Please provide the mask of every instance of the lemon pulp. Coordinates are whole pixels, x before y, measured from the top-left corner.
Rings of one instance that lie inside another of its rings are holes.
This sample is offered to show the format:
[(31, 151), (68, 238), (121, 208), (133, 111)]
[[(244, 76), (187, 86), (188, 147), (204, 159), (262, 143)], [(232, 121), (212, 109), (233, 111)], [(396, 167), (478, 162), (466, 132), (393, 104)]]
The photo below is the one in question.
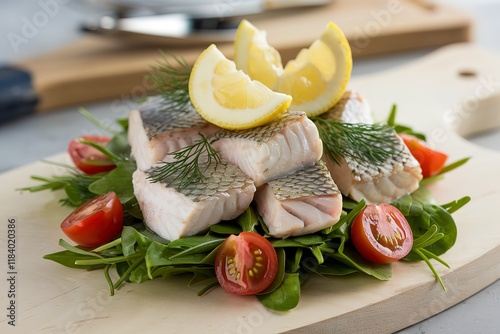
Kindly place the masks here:
[(226, 129), (247, 129), (265, 124), (274, 119), (287, 110), (290, 105), (292, 98), (288, 95), (272, 91), (259, 81), (251, 80), (249, 76), (242, 71), (237, 69), (235, 63), (224, 56), (214, 44), (201, 53), (194, 65), (191, 74), (189, 84), (189, 92), (191, 101), (200, 115), (209, 122)]

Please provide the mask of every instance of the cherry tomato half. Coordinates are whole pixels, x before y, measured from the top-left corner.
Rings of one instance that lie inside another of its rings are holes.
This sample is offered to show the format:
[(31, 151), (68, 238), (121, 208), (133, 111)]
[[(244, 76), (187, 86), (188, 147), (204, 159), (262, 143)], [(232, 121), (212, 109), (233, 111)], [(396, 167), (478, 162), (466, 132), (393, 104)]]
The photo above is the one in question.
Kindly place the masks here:
[(108, 144), (111, 139), (110, 137), (93, 135), (78, 138), (71, 141), (68, 147), (68, 152), (76, 167), (87, 174), (94, 174), (111, 170), (115, 168), (116, 166), (107, 156), (95, 148), (80, 142), (79, 139), (82, 139), (96, 143), (104, 146)]
[(443, 168), (447, 159), (447, 155), (439, 151), (433, 150), (422, 141), (415, 137), (405, 134), (401, 134), (401, 136), (412, 154), (420, 164), (422, 171), (423, 177), (426, 178), (435, 175), (440, 172)]
[(242, 232), (238, 236), (232, 235), (227, 238), (221, 246), (216, 256), (215, 263), (216, 276), (220, 285), (228, 292), (238, 295), (249, 295), (258, 293), (264, 290), (272, 283), (276, 276), (278, 271), (278, 262), (277, 253), (269, 241), (257, 233), (249, 232)]
[(404, 215), (395, 207), (389, 204), (384, 203), (379, 205), (369, 204), (358, 214), (351, 227), (351, 239), (357, 251), (366, 259), (375, 263), (390, 263), (399, 260), (409, 253), (413, 244), (413, 235), (410, 227)]
[(87, 202), (75, 210), (61, 223), (61, 228), (68, 237), (79, 245), (87, 247), (97, 247), (111, 241), (118, 236), (122, 229), (124, 216), (122, 204), (117, 196), (113, 191), (106, 194), (101, 195)]

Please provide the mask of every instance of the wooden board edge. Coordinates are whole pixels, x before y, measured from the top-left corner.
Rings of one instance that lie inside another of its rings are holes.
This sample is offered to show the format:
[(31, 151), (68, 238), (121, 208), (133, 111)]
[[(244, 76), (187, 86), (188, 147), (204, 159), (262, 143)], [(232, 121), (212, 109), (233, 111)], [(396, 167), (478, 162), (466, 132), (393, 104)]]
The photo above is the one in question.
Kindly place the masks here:
[[(446, 274), (441, 277), (448, 291), (443, 291), (437, 281), (432, 281), (419, 285), (400, 294), (387, 299), (379, 303), (373, 304), (342, 315), (342, 319), (332, 318), (287, 332), (297, 334), (329, 333), (334, 331), (340, 333), (381, 333), (395, 332), (429, 318), (463, 301), (498, 280), (500, 276), (500, 263), (498, 259), (500, 255), (500, 245), (474, 262), (469, 263)], [(425, 297), (431, 295), (438, 297), (431, 299)], [(417, 313), (413, 312), (416, 308), (422, 311)], [(490, 263), (497, 263), (492, 267)]]

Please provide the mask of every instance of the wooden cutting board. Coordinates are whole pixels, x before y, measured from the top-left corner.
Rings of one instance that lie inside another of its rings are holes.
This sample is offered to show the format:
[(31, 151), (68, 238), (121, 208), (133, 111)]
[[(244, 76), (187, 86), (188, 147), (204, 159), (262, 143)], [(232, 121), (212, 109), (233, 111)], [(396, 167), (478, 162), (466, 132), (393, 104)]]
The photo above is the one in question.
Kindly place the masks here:
[[(372, 106), (377, 119), (384, 119), (393, 103), (398, 103), (398, 121), (426, 131), (432, 143), (449, 154), (451, 162), (467, 156), (473, 157), (467, 164), (447, 175), (444, 180), (431, 185), (430, 189), (440, 204), (468, 195), (473, 200), (454, 215), (459, 230), (457, 244), (441, 258), (450, 264), (451, 270), (434, 263), (447, 288), (444, 293), (424, 263), (395, 263), (392, 280), (384, 282), (361, 275), (328, 279), (314, 277), (303, 285), (300, 303), (296, 309), (282, 314), (267, 311), (252, 297), (238, 297), (217, 289), (202, 297), (186, 286), (187, 280), (181, 276), (167, 281), (156, 280), (140, 284), (125, 284), (113, 297), (109, 296), (102, 272), (69, 269), (42, 259), (42, 255), (60, 250), (56, 241), (63, 236), (58, 224), (71, 210), (59, 207), (57, 194), (47, 192), (35, 194), (15, 192), (15, 187), (26, 186), (30, 175), (51, 175), (57, 172), (52, 166), (38, 162), (0, 175), (0, 217), (17, 219), (17, 325), (15, 329), (7, 325), (5, 316), (0, 319), (1, 333), (107, 333), (125, 329), (129, 332), (154, 333), (159, 331), (171, 333), (274, 333), (292, 331), (299, 333), (384, 333), (393, 332), (431, 316), (463, 300), (500, 278), (500, 225), (496, 219), (500, 193), (499, 154), (473, 145), (460, 136), (500, 126), (500, 57), (467, 44), (446, 47), (413, 64), (353, 80), (349, 86), (365, 95)], [(8, 305), (5, 279), (0, 288), (0, 305)], [(0, 233), (0, 245), (6, 245), (6, 225)], [(67, 161), (66, 154), (52, 158)]]
[[(331, 5), (283, 11), (280, 15), (273, 13), (249, 18), (257, 27), (267, 31), (269, 42), (281, 52), (284, 61), (295, 58), (299, 50), (310, 45), (320, 35), (328, 21), (335, 21), (345, 33), (349, 41), (355, 58), (412, 50), (420, 48), (441, 46), (449, 43), (469, 41), (471, 37), (471, 19), (469, 14), (449, 6), (438, 5), (426, 0), (334, 0)], [(144, 77), (160, 57), (159, 50), (170, 51), (192, 63), (203, 49), (209, 45), (211, 40), (194, 46), (156, 45), (131, 43), (121, 39), (89, 35), (71, 45), (46, 55), (20, 62), (18, 65), (30, 71), (34, 77), (34, 87), (40, 98), (38, 112), (71, 105), (80, 105), (93, 101), (108, 99), (123, 99), (142, 97), (150, 88)], [(228, 58), (232, 56), (232, 43), (220, 43), (219, 46)]]

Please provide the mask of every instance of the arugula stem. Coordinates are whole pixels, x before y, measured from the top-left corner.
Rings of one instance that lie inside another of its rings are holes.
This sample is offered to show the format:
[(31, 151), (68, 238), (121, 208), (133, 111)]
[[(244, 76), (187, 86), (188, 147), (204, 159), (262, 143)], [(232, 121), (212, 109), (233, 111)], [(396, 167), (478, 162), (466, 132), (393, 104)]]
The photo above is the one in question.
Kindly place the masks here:
[(114, 289), (117, 289), (123, 282), (140, 264), (144, 262), (144, 259), (140, 258), (142, 259), (139, 259), (131, 265), (127, 269), (115, 283), (113, 286)]
[(92, 250), (92, 252), (99, 253), (105, 250), (112, 248), (121, 244), (122, 240), (123, 239), (119, 238), (108, 243), (98, 247)]
[(433, 253), (429, 251), (426, 249), (423, 248), (419, 250), (424, 253), (424, 254), (430, 258), (431, 258), (437, 261), (443, 265), (448, 268), (450, 268), (449, 264)]
[(219, 283), (217, 279), (215, 278), (213, 282), (209, 284), (199, 291), (197, 295), (200, 296), (204, 295), (205, 294), (211, 290), (219, 285)]
[(335, 230), (339, 228), (346, 222), (350, 222), (365, 208), (366, 204), (365, 200), (360, 200), (356, 205), (348, 214), (340, 218), (338, 222), (334, 225), (324, 230), (324, 233), (328, 235), (335, 231)]
[(424, 249), (414, 249), (413, 251), (418, 254), (427, 265), (432, 272), (435, 278), (437, 279), (441, 286), (443, 290), (443, 291), (447, 291), (446, 287), (445, 287), (444, 283), (437, 272), (432, 264), (424, 253), (424, 252), (421, 251)]
[(444, 209), (448, 211), (449, 215), (453, 213), (462, 207), (470, 201), (472, 199), (468, 196), (465, 196), (458, 200), (457, 200), (441, 205)]
[[(104, 259), (103, 257), (98, 254), (88, 251), (82, 249), (74, 246), (62, 239), (59, 240), (59, 245), (66, 249), (67, 250), (77, 254), (84, 255), (92, 256), (95, 257), (99, 259), (97, 263), (94, 264), (101, 264), (100, 260)], [(90, 261), (94, 261), (92, 260), (87, 260)]]
[(88, 111), (84, 108), (79, 108), (79, 112), (92, 123), (102, 130), (107, 132), (113, 135), (115, 135), (119, 134), (119, 132), (107, 126), (96, 118)]
[(114, 294), (114, 289), (115, 291), (112, 280), (110, 276), (109, 271), (112, 265), (110, 264), (109, 264), (104, 267), (104, 274), (105, 278), (110, 290), (110, 295), (113, 296)]
[(79, 139), (79, 142), (86, 145), (90, 146), (98, 150), (108, 157), (109, 159), (115, 163), (115, 164), (125, 160), (125, 159), (118, 156), (107, 149), (103, 146), (94, 142), (87, 140), (83, 139)]
[(447, 165), (440, 171), (438, 175), (441, 175), (450, 171), (466, 163), (470, 158), (471, 157), (466, 157), (455, 162)]
[(77, 265), (88, 265), (109, 264), (115, 264), (117, 263), (132, 260), (140, 257), (144, 255), (138, 254), (127, 256), (120, 256), (109, 258), (102, 258), (94, 260), (88, 259), (90, 260), (76, 260), (75, 263)]

